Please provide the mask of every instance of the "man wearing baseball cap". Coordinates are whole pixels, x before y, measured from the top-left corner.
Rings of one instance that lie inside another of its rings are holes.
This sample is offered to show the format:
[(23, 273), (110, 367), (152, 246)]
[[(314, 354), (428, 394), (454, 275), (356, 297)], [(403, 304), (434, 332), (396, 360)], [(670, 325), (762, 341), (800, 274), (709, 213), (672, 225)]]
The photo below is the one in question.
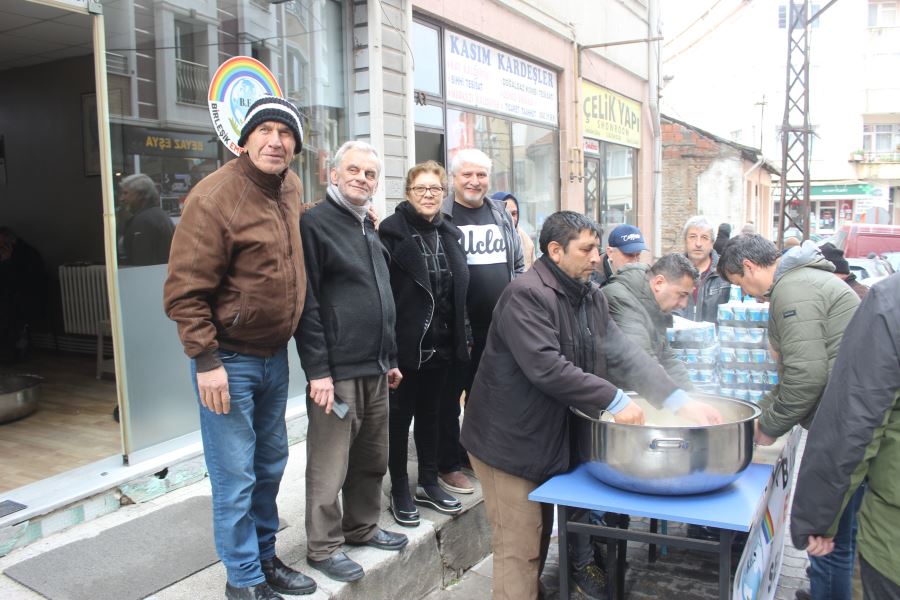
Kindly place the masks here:
[(592, 276), (592, 281), (603, 287), (608, 283), (610, 278), (620, 269), (627, 264), (640, 262), (641, 253), (647, 249), (642, 233), (635, 225), (622, 224), (614, 228), (609, 234), (606, 254), (602, 255), (601, 265)]
[(200, 413), (201, 434), (212, 491), (215, 547), (227, 573), (225, 597), (230, 600), (278, 600), (282, 594), (312, 594), (317, 586), (312, 579), (286, 566), (275, 554), (275, 539), (279, 524), (276, 497), (288, 457), (285, 412), (288, 388), (287, 345), (298, 325), (304, 305), (307, 286), (299, 226), (302, 183), (289, 166), (303, 143), (301, 116), (294, 104), (280, 98), (265, 95), (254, 102), (247, 112), (238, 143), (245, 152), (199, 182), (189, 194), (171, 245), (168, 275), (164, 288), (164, 307), (169, 318), (177, 323), (179, 336), (189, 359)]

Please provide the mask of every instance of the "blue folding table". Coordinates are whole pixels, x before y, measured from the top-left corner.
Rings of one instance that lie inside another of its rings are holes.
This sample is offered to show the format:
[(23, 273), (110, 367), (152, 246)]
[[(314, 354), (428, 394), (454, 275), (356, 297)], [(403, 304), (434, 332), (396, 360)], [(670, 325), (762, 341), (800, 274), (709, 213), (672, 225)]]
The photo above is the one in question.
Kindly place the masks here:
[[(609, 598), (624, 598), (624, 566), (627, 541), (673, 546), (719, 554), (719, 599), (730, 599), (731, 583), (731, 543), (735, 532), (748, 532), (756, 516), (772, 471), (772, 465), (751, 464), (735, 482), (720, 490), (704, 494), (681, 496), (665, 496), (634, 493), (606, 485), (592, 476), (583, 464), (567, 474), (555, 476), (529, 494), (529, 500), (558, 505), (560, 592), (560, 600), (569, 600), (567, 533), (572, 532), (601, 536), (608, 539), (607, 576)], [(568, 521), (572, 509), (590, 509), (651, 518), (651, 532), (646, 532)], [(657, 533), (655, 525), (659, 519), (720, 528), (719, 541), (709, 541)]]

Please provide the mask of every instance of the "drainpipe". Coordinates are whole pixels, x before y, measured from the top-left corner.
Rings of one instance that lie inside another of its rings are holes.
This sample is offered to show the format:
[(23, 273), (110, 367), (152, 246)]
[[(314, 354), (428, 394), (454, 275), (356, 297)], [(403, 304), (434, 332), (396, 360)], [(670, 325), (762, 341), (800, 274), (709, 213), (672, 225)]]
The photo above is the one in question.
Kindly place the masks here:
[(380, 2), (369, 1), (367, 5), (369, 105), (369, 143), (378, 151), (383, 163), (375, 195), (372, 199), (372, 203), (379, 215), (383, 218), (386, 212), (385, 190), (384, 113), (384, 101), (382, 30), (382, 18)]
[[(415, 165), (415, 123), (414, 114), (415, 110), (414, 87), (414, 61), (410, 44), (405, 44), (406, 70), (404, 85), (405, 105), (406, 118), (404, 127), (406, 140), (405, 149), (407, 170)], [(413, 0), (405, 0), (403, 26), (406, 39), (411, 39), (413, 32)]]
[[(746, 190), (746, 183), (750, 175), (759, 169), (765, 159), (760, 151), (760, 157), (758, 161), (743, 174), (742, 181), (742, 187)], [(757, 223), (757, 232), (763, 232), (763, 226), (762, 219), (759, 218), (761, 213), (761, 199), (757, 198), (757, 202), (754, 204), (755, 212), (752, 216), (755, 223)], [(751, 215), (745, 215), (745, 222), (749, 221)], [(759, 179), (757, 174), (756, 188), (759, 189)]]
[[(648, 41), (648, 74), (649, 96), (653, 136), (653, 247), (654, 257), (662, 256), (662, 156), (661, 133), (659, 99), (660, 41)], [(648, 6), (648, 39), (659, 38), (659, 0), (650, 0)]]

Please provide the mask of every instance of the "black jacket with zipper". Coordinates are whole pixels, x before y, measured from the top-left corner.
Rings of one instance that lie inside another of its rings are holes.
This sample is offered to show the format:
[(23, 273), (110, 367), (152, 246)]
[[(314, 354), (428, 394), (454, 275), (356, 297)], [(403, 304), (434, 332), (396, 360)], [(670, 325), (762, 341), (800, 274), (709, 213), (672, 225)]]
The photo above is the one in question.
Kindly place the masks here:
[(490, 466), (521, 478), (539, 483), (572, 467), (574, 445), (569, 405), (595, 416), (614, 400), (619, 388), (635, 389), (655, 405), (659, 405), (678, 387), (649, 355), (627, 339), (609, 315), (607, 303), (599, 288), (591, 283), (577, 307), (573, 305), (564, 285), (541, 257), (530, 270), (507, 286), (495, 308), (487, 342), (468, 402), (460, 440), (466, 450)]
[[(389, 269), (392, 292), (397, 312), (402, 318), (397, 320), (396, 331), (398, 361), (401, 371), (418, 370), (423, 366), (422, 361), (431, 349), (423, 347), (429, 331), (435, 324), (437, 307), (430, 281), (428, 269), (419, 246), (413, 237), (417, 232), (405, 215), (404, 202), (397, 207), (397, 211), (382, 222), (379, 228), (379, 235), (391, 258)], [(438, 214), (438, 223), (434, 231), (440, 236), (441, 244), (446, 255), (452, 282), (452, 352), (455, 359), (465, 361), (469, 360), (466, 309), (466, 299), (469, 277), (465, 254), (458, 242), (461, 236), (460, 230)]]
[(338, 205), (330, 196), (304, 213), (300, 225), (308, 283), (306, 302), (295, 338), (303, 369), (309, 381), (330, 376), (335, 381), (382, 374), (397, 366), (395, 336), (395, 311), (387, 263), (389, 257), (369, 217), (361, 223), (357, 217)]

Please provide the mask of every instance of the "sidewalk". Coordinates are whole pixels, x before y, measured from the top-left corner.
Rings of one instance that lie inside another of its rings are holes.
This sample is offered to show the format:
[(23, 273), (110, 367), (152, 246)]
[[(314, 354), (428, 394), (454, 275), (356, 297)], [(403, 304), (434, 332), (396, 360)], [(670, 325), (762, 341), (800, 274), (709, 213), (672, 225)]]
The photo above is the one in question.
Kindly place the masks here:
[[(418, 528), (399, 528), (388, 511), (389, 476), (384, 478), (380, 526), (409, 535), (409, 546), (400, 553), (382, 551), (365, 547), (346, 547), (348, 555), (364, 567), (366, 575), (362, 580), (350, 584), (333, 581), (307, 565), (304, 517), (306, 442), (302, 441), (290, 446), (290, 456), (278, 498), (279, 514), (283, 527), (277, 538), (277, 554), (286, 563), (312, 577), (319, 584), (316, 594), (301, 597), (313, 600), (332, 599), (385, 600), (389, 599), (418, 600), (456, 579), (490, 553), (489, 531), (479, 487), (475, 494), (459, 496), (465, 507), (462, 514), (451, 517), (420, 507), (422, 522)], [(86, 523), (82, 523), (21, 548), (0, 559), (0, 573), (13, 565), (79, 540), (87, 540), (126, 522), (145, 518), (160, 510), (194, 498), (210, 496), (209, 478), (143, 503), (130, 505)], [(215, 563), (177, 582), (160, 582), (161, 590), (146, 597), (147, 600), (219, 600), (224, 596), (225, 572), (221, 562)], [(40, 600), (45, 598), (5, 575), (0, 575), (0, 597), (4, 600)], [(120, 548), (110, 552), (109, 561), (110, 577), (129, 578), (129, 573), (116, 570), (115, 553), (129, 550)], [(66, 585), (74, 589), (84, 585), (84, 581), (66, 581)], [(410, 462), (412, 481), (415, 476), (415, 463)], [(166, 536), (165, 530), (154, 534)]]
[[(713, 554), (671, 548), (652, 565), (648, 560), (648, 545), (633, 542), (628, 544), (625, 596), (628, 600), (646, 600), (668, 598), (683, 600), (708, 600), (718, 598), (718, 560)], [(469, 571), (458, 581), (444, 589), (433, 592), (424, 600), (469, 600), (490, 598), (491, 589), (492, 557), (488, 557)], [(794, 547), (788, 534), (784, 541), (784, 558), (775, 596), (776, 600), (794, 600), (796, 590), (810, 586), (805, 570), (809, 563), (806, 553)], [(554, 536), (551, 541), (547, 562), (541, 579), (545, 592), (544, 600), (559, 600), (558, 538)], [(677, 535), (685, 535), (685, 525), (669, 523), (669, 533)], [(758, 450), (758, 457), (778, 456), (780, 447)], [(648, 519), (633, 519), (631, 527), (649, 530)], [(802, 457), (806, 436), (804, 432), (797, 452)], [(583, 595), (573, 591), (571, 600), (585, 600)], [(739, 556), (733, 555), (732, 570), (736, 568)], [(794, 483), (796, 483), (798, 460), (794, 470)]]

